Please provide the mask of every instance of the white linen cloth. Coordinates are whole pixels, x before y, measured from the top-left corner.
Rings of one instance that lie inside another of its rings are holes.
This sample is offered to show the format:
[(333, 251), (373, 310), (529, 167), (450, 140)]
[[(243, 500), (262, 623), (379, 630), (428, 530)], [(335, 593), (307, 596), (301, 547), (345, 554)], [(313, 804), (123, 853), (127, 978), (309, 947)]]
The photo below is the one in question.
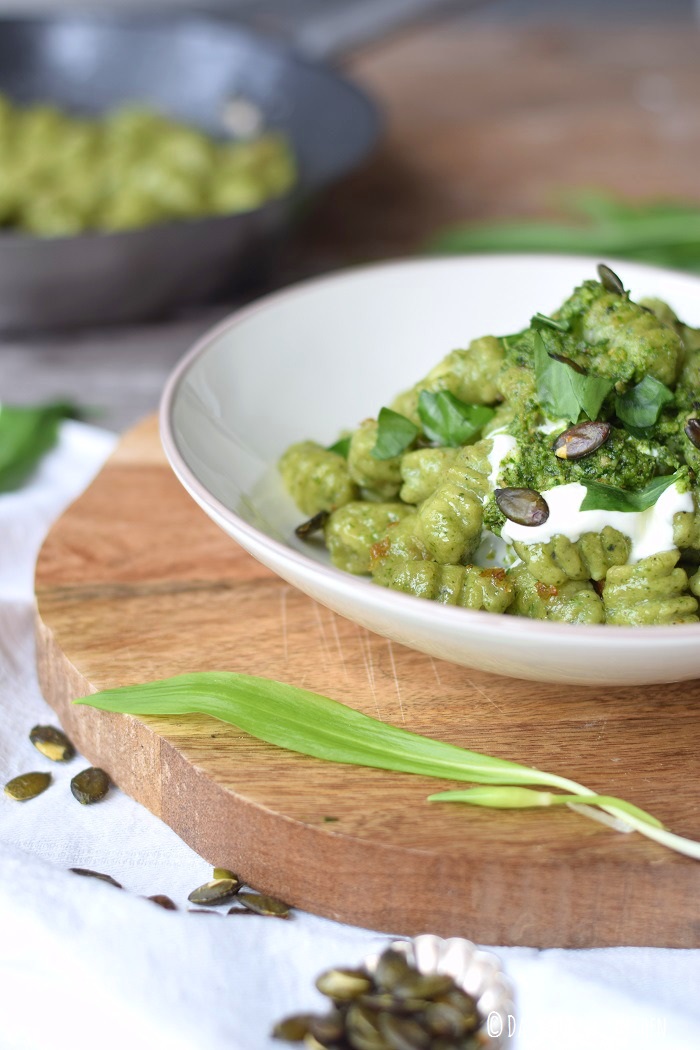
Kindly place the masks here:
[[(39, 798), (20, 804), (0, 793), (0, 1050), (76, 1050), (90, 1045), (105, 1050), (267, 1050), (284, 1045), (268, 1038), (274, 1020), (303, 1009), (326, 1009), (327, 1002), (313, 987), (314, 976), (330, 965), (357, 965), (364, 955), (386, 946), (388, 935), (342, 925), (299, 912), (288, 922), (251, 916), (225, 919), (187, 913), (187, 892), (210, 877), (211, 868), (155, 817), (114, 788), (99, 806), (82, 807), (70, 796), (69, 780), (81, 767), (80, 757), (65, 766), (45, 760), (27, 740), (32, 725), (58, 722), (40, 694), (35, 676), (32, 625), (34, 561), (47, 526), (92, 478), (115, 441), (112, 434), (71, 421), (63, 425), (59, 446), (47, 456), (29, 484), (19, 492), (0, 495), (0, 782), (28, 770), (50, 769), (55, 781)], [(518, 1003), (512, 1045), (515, 1050), (695, 1050), (700, 1046), (700, 951), (620, 948), (582, 951), (495, 948), (515, 984)], [(126, 892), (67, 871), (73, 865), (108, 873), (122, 883)], [(181, 910), (170, 913), (141, 898), (158, 892), (170, 895)]]

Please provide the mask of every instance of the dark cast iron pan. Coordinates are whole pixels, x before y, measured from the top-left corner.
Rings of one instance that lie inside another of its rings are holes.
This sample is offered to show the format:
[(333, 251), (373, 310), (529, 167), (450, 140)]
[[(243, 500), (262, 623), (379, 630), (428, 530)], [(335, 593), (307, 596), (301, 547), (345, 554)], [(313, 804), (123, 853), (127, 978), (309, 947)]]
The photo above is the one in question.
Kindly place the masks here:
[(0, 230), (0, 328), (8, 331), (136, 321), (166, 314), (234, 292), (283, 233), (299, 203), (364, 160), (376, 143), (381, 123), (375, 106), (366, 96), (326, 64), (300, 56), (289, 47), (222, 19), (168, 14), (161, 16), (48, 16), (0, 19), (0, 89), (18, 103), (49, 102), (78, 113), (98, 114), (128, 102), (140, 101), (215, 135), (227, 134), (222, 118), (227, 101), (243, 97), (261, 109), (266, 126), (281, 130), (292, 144), (300, 170), (300, 183), (294, 194), (246, 214), (181, 221), (127, 232), (95, 233), (48, 239)]

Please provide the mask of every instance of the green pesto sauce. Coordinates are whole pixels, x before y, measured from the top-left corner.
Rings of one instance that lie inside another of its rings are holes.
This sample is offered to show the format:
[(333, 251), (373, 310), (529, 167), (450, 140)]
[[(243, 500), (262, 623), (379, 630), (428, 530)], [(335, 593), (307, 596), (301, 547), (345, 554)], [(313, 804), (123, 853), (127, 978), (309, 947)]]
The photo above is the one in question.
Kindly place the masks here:
[(613, 427), (610, 437), (599, 449), (577, 460), (562, 460), (555, 455), (552, 447), (557, 434), (534, 433), (527, 443), (519, 444), (515, 453), (504, 462), (500, 478), (503, 487), (524, 487), (542, 491), (556, 486), (574, 482), (600, 481), (619, 488), (628, 489), (643, 488), (655, 475), (672, 473), (680, 464), (658, 443), (634, 437), (618, 427)]

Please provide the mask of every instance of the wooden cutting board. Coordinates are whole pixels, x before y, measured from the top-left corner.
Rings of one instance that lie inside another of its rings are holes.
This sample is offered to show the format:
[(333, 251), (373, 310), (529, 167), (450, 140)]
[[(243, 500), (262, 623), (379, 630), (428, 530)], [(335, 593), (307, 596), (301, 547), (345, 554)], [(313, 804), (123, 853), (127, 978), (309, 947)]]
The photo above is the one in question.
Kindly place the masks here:
[(700, 864), (672, 853), (634, 834), (621, 834), (570, 811), (494, 812), (426, 802), (426, 795), (455, 783), (323, 762), (283, 751), (209, 718), (135, 719), (70, 705), (71, 698), (104, 688), (193, 671), (220, 669), (263, 675), (315, 690), (392, 723), (486, 753), (507, 757), (579, 780), (601, 793), (617, 794), (650, 810), (677, 832), (699, 839), (700, 683), (601, 691), (523, 682), (470, 671), (402, 648), (334, 614), (275, 577), (215, 527), (180, 487), (160, 451), (155, 418), (127, 433), (95, 482), (55, 525), (43, 546), (36, 572), (38, 663), (41, 686), (65, 728), (90, 761), (105, 768), (121, 788), (160, 817), (211, 864), (232, 868), (254, 887), (332, 919), (404, 934), (463, 935), (482, 943), (578, 947), (613, 945), (700, 946)]

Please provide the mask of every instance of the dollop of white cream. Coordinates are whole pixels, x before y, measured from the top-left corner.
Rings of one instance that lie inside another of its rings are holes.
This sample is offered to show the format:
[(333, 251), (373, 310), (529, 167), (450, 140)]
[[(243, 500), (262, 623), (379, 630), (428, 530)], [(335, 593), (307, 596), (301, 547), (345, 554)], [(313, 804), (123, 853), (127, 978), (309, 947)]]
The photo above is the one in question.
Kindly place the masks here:
[(509, 568), (519, 563), (521, 560), (516, 554), (513, 547), (505, 543), (502, 538), (488, 530), (484, 528), (479, 545), (471, 560), (474, 565), (481, 567), (492, 568), (496, 567)]
[(516, 440), (510, 435), (503, 433), (495, 433), (489, 437), (492, 441), (492, 449), (488, 456), (488, 460), (490, 467), (490, 473), (488, 478), (490, 490), (496, 487), (501, 465), (503, 461), (517, 446)]
[(654, 506), (643, 512), (627, 512), (596, 510), (581, 511), (580, 507), (586, 494), (586, 487), (579, 483), (568, 483), (542, 492), (550, 512), (547, 521), (540, 526), (526, 527), (507, 520), (502, 530), (502, 539), (509, 545), (517, 541), (529, 544), (546, 543), (556, 535), (562, 535), (575, 542), (588, 532), (598, 533), (608, 525), (630, 538), (632, 546), (629, 561), (633, 563), (653, 554), (673, 549), (673, 519), (677, 512), (692, 512), (694, 508), (691, 492), (680, 493), (677, 483), (665, 489)]

